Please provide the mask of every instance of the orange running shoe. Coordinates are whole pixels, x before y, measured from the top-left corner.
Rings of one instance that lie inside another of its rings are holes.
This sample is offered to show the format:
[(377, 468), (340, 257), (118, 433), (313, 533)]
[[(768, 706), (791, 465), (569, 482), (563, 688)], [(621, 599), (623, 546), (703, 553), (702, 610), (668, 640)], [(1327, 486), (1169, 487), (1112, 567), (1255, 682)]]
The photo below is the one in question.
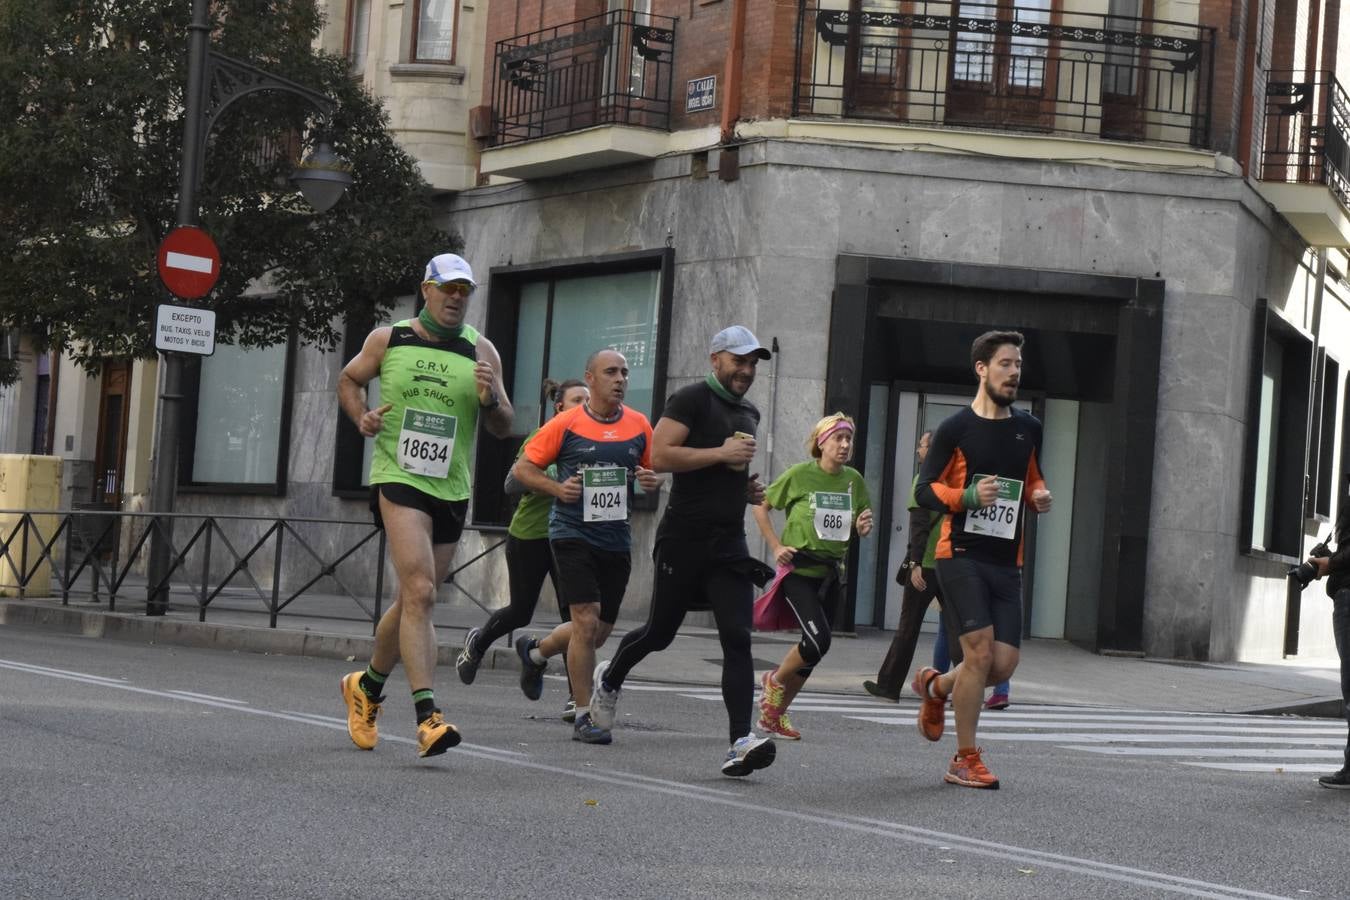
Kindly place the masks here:
[(940, 675), (939, 671), (932, 667), (923, 667), (916, 674), (910, 688), (922, 699), (917, 718), (918, 731), (928, 740), (936, 742), (942, 738), (945, 724), (945, 698), (934, 698), (929, 695), (929, 687), (932, 681)]
[(380, 699), (370, 698), (358, 684), (363, 672), (357, 671), (343, 677), (340, 684), (342, 696), (347, 709), (347, 727), (350, 738), (357, 747), (363, 750), (373, 750), (378, 740), (378, 732), (376, 721), (381, 709)]
[(958, 752), (952, 760), (944, 777), (945, 782), (967, 787), (998, 790), (999, 781), (982, 762), (980, 747), (965, 753)]

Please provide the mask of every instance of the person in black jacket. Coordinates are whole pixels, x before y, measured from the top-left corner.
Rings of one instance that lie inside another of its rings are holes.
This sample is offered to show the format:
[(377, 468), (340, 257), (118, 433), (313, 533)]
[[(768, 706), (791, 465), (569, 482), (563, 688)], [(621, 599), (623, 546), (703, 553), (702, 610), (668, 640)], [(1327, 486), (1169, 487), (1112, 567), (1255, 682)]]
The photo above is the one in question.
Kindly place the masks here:
[[(863, 681), (864, 689), (873, 696), (897, 703), (912, 662), (924, 616), (935, 597), (941, 604), (933, 556), (936, 534), (934, 529), (943, 516), (914, 502), (912, 485), (909, 507), (909, 536), (906, 556), (896, 574), (896, 580), (903, 588), (900, 615), (895, 634), (875, 680)], [(916, 451), (917, 462), (921, 465), (925, 459), (932, 435), (932, 431), (925, 431), (920, 437)], [(956, 649), (954, 664), (961, 662), (959, 643), (949, 635), (949, 646)], [(916, 470), (914, 481), (919, 477)]]
[[(1314, 556), (1308, 560), (1317, 567), (1318, 576), (1329, 576), (1326, 586), (1326, 592), (1333, 602), (1332, 620), (1335, 643), (1340, 660), (1341, 685), (1345, 717), (1350, 726), (1350, 651), (1350, 498), (1342, 495), (1334, 532), (1336, 551), (1329, 556)], [(1319, 785), (1333, 789), (1350, 789), (1350, 733), (1348, 733), (1344, 764), (1337, 772), (1319, 777)]]

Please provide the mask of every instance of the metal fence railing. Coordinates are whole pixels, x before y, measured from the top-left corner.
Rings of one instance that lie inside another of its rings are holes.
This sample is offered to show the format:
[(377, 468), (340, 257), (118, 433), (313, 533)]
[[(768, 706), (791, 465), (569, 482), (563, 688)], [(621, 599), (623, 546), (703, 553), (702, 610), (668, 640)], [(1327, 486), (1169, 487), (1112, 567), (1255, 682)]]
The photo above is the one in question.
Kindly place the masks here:
[(500, 41), (495, 46), (493, 92), (494, 140), (499, 145), (568, 132), (603, 124), (621, 124), (669, 130), (676, 19), (628, 10), (617, 10)]
[(1050, 3), (989, 4), (927, 0), (863, 0), (860, 7), (845, 0), (799, 1), (794, 114), (1092, 137), (1207, 148), (1210, 138), (1215, 34), (1212, 28), (1181, 22), (1050, 9)]
[[(386, 533), (366, 521), (294, 517), (259, 517), (181, 513), (165, 515), (104, 510), (0, 510), (0, 519), (7, 523), (0, 531), (0, 590), (12, 590), (21, 598), (36, 592), (69, 603), (72, 595), (107, 604), (109, 610), (140, 596), (146, 605), (167, 593), (171, 604), (195, 608), (199, 621), (206, 621), (207, 609), (228, 591), (232, 600), (256, 601), (274, 629), (280, 615), (305, 594), (334, 593), (351, 601), (343, 610), (325, 606), (320, 614), (336, 618), (352, 615), (375, 626), (383, 610)], [(143, 576), (153, 533), (166, 534), (172, 559), (164, 579), (153, 583)], [(484, 537), (484, 550), (451, 570), (446, 582), (484, 611), (490, 609), (454, 578), (504, 546), (505, 540)], [(374, 593), (352, 587), (338, 567), (374, 574)]]
[(1343, 207), (1350, 208), (1350, 99), (1331, 71), (1270, 71), (1267, 80), (1261, 180), (1274, 182), (1324, 184), (1333, 192)]

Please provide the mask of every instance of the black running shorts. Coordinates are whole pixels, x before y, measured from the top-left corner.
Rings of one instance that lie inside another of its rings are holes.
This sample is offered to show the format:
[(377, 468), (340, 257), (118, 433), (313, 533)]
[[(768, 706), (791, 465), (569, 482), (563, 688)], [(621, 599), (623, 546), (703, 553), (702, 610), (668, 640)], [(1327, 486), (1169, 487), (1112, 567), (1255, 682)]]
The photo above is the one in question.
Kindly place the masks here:
[(937, 559), (936, 569), (946, 614), (952, 617), (957, 634), (964, 634), (992, 626), (995, 640), (1019, 648), (1022, 630), (1022, 575), (1020, 567), (997, 565), (970, 559)]
[(613, 551), (600, 549), (581, 539), (551, 540), (560, 604), (568, 606), (585, 603), (600, 603), (600, 621), (615, 624), (626, 589), (631, 569), (631, 560), (629, 551)]
[(384, 529), (379, 500), (381, 495), (389, 502), (399, 506), (416, 509), (427, 514), (432, 520), (432, 545), (456, 544), (461, 537), (467, 512), (468, 500), (448, 501), (434, 497), (405, 484), (392, 482), (372, 485), (369, 505), (377, 528)]

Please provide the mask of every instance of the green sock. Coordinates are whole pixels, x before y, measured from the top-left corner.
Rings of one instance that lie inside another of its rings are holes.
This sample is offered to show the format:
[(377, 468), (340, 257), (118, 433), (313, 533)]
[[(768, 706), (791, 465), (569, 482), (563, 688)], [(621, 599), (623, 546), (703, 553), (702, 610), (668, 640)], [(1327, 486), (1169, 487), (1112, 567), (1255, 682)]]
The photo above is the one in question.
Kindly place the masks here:
[(434, 692), (430, 689), (416, 689), (412, 693), (416, 711), (417, 720), (419, 724), (429, 718), (433, 712), (437, 711), (434, 699)]
[(358, 683), (360, 688), (372, 699), (378, 699), (382, 694), (384, 685), (389, 673), (380, 673), (369, 664), (366, 671), (360, 678)]

